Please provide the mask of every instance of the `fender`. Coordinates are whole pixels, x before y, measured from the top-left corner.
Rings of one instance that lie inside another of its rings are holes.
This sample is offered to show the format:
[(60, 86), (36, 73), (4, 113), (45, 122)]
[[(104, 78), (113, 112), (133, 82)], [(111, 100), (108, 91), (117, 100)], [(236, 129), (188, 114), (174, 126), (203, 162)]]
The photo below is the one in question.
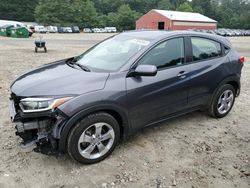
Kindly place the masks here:
[(236, 97), (239, 96), (240, 92), (241, 85), (240, 81), (240, 77), (236, 75), (232, 75), (228, 77), (227, 77), (220, 82), (214, 91), (210, 100), (209, 104), (210, 106), (212, 102), (215, 96), (215, 95), (221, 86), (224, 85), (229, 82), (236, 82), (238, 86), (238, 91), (236, 91)]
[(79, 119), (80, 119), (92, 113), (94, 113), (100, 111), (110, 110), (114, 111), (120, 115), (122, 119), (122, 125), (121, 125), (123, 129), (123, 134), (122, 138), (126, 138), (129, 134), (130, 126), (128, 119), (128, 114), (126, 110), (119, 106), (114, 104), (101, 104), (99, 105), (93, 106), (89, 108), (82, 110), (73, 116), (66, 122), (61, 130), (60, 134), (59, 147), (59, 151), (60, 153), (64, 153), (66, 148), (68, 135), (70, 131)]

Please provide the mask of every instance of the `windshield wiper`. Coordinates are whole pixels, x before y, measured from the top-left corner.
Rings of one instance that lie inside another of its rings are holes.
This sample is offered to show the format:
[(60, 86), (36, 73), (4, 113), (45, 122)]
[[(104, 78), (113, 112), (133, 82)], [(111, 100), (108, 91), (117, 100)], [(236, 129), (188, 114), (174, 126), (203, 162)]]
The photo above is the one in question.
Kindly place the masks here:
[(78, 63), (74, 63), (74, 65), (76, 65), (82, 69), (83, 70), (87, 72), (91, 72), (91, 70), (87, 67), (83, 65)]
[(65, 62), (71, 66), (74, 66), (75, 65), (79, 67), (83, 70), (87, 72), (91, 72), (91, 70), (87, 67), (79, 63), (77, 63), (77, 58), (73, 57), (69, 59)]
[(70, 65), (74, 65), (76, 61), (76, 59), (77, 58), (73, 57), (71, 58), (70, 58), (66, 60), (66, 64)]

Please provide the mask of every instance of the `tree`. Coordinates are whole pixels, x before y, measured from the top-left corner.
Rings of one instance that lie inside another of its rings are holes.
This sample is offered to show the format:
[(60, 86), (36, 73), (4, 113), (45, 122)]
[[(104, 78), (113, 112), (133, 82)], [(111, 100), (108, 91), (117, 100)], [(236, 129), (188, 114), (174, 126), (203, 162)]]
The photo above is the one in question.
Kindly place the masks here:
[[(57, 24), (63, 26), (70, 26), (77, 25), (81, 27), (92, 27), (98, 25), (98, 16), (93, 2), (89, 0), (84, 1), (80, 0), (40, 0), (39, 4), (36, 8), (35, 13), (36, 20), (41, 23), (49, 25), (52, 24)], [(70, 4), (71, 6), (68, 5)]]
[(131, 10), (130, 6), (126, 4), (120, 7), (117, 12), (117, 26), (119, 30), (130, 30), (135, 28), (135, 22), (141, 15), (141, 14), (135, 11)]
[(124, 3), (129, 5), (131, 9), (144, 14), (145, 13), (151, 10), (151, 9), (155, 9), (157, 6), (159, 0), (123, 0), (123, 4)]
[(94, 3), (92, 1), (88, 0), (85, 2), (83, 2), (80, 0), (79, 8), (80, 10), (79, 14), (80, 20), (79, 18), (80, 22), (78, 25), (85, 27), (94, 27), (98, 25), (98, 15), (94, 6)]
[(174, 6), (171, 4), (169, 0), (160, 0), (158, 3), (157, 9), (158, 7), (158, 9), (167, 10), (174, 10)]
[(38, 0), (31, 0), (33, 1), (28, 0), (24, 0), (20, 1), (21, 0), (10, 0), (12, 1), (6, 0), (1, 0), (0, 7), (0, 19), (6, 20), (25, 21), (33, 21), (35, 20), (34, 13), (35, 7), (37, 6), (38, 2)]
[(92, 1), (94, 4), (96, 8), (98, 13), (107, 15), (108, 13), (112, 12), (116, 12), (120, 6), (124, 3), (123, 0), (92, 0)]
[(196, 12), (196, 11), (200, 13), (202, 13), (209, 17), (216, 19), (217, 18), (213, 18), (215, 17), (215, 13), (214, 9), (215, 11), (214, 7), (213, 7), (211, 2), (213, 1), (210, 0), (192, 0), (191, 4), (193, 8), (194, 11)]
[(106, 22), (106, 26), (111, 26), (109, 27), (116, 26), (118, 25), (118, 18), (119, 20), (118, 15), (119, 14), (112, 12), (108, 14), (107, 17)]
[(200, 14), (204, 14), (204, 11), (202, 7), (200, 6), (196, 6), (194, 7), (193, 8), (193, 12), (200, 13)]
[(178, 11), (189, 12), (193, 12), (193, 10), (189, 3), (186, 2), (182, 4), (177, 8)]
[(187, 2), (187, 0), (170, 0), (171, 4), (175, 7), (173, 8), (176, 9), (181, 5), (179, 4), (184, 4), (182, 3)]
[(75, 21), (73, 16), (74, 14), (73, 6), (68, 6), (69, 2), (68, 0), (40, 0), (35, 10), (35, 17), (38, 22), (46, 24), (67, 24), (72, 23)]

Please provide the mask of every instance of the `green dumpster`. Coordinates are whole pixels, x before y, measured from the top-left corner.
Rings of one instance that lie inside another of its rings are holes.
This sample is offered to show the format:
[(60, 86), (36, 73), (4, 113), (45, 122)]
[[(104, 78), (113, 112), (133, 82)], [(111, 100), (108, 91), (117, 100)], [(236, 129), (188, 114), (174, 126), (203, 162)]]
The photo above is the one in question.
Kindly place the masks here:
[(11, 31), (11, 37), (14, 38), (27, 38), (29, 37), (29, 33), (27, 29), (28, 28), (22, 27), (14, 27), (10, 29)]
[(0, 27), (0, 36), (5, 36), (6, 34), (5, 29), (2, 27)]
[(0, 36), (8, 36), (8, 38), (11, 34), (11, 30), (10, 29), (14, 26), (12, 25), (5, 25), (1, 27), (0, 28)]

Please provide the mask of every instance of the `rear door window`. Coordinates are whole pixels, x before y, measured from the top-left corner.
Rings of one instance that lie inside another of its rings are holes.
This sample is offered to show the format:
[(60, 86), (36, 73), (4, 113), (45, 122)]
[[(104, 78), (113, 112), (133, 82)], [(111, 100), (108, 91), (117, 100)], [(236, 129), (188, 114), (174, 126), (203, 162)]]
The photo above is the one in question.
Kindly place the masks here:
[(193, 61), (198, 61), (213, 58), (218, 57), (222, 55), (221, 45), (220, 43), (209, 39), (196, 37), (191, 37), (192, 48), (193, 54)]

